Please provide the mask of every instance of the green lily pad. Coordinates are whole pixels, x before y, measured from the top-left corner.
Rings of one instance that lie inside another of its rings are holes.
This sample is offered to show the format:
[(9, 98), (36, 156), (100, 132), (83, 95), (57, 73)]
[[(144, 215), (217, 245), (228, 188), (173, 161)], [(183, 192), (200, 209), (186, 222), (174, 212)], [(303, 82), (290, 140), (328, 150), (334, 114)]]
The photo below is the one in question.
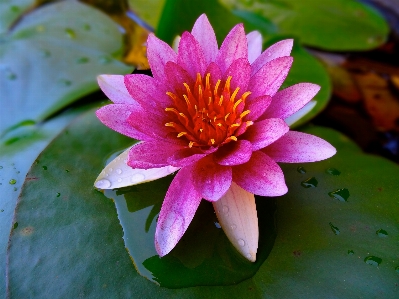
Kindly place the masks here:
[[(79, 109), (74, 109), (64, 113), (42, 124), (32, 124), (16, 128), (0, 139), (0, 191), (2, 200), (0, 202), (0, 238), (0, 272), (5, 273), (6, 250), (12, 224), (12, 220), (17, 200), (27, 173), (32, 164), (41, 151), (54, 139), (56, 135), (80, 113), (88, 107), (83, 107)], [(5, 275), (0, 276), (0, 294), (5, 294)]]
[[(217, 37), (220, 44), (229, 31), (238, 23), (244, 23), (246, 31), (259, 30), (263, 35), (266, 42), (264, 48), (280, 40), (287, 38), (287, 36), (277, 35), (274, 28), (270, 26), (267, 20), (262, 17), (240, 11), (236, 11), (233, 13), (215, 1), (209, 0), (198, 2), (193, 2), (181, 0), (166, 0), (165, 7), (157, 31), (157, 35), (162, 39), (170, 43), (172, 42), (176, 35), (180, 35), (183, 31), (191, 29), (195, 21), (201, 13), (206, 13), (210, 21), (213, 26)], [(327, 104), (331, 95), (331, 84), (328, 73), (320, 62), (310, 54), (295, 40), (293, 51), (294, 63), (287, 78), (282, 87), (283, 88), (302, 82), (309, 82), (317, 84), (321, 86), (321, 90), (315, 97), (316, 104), (309, 113), (294, 123), (291, 127), (297, 127), (307, 122), (321, 112)], [(176, 13), (182, 17), (175, 18)], [(223, 14), (223, 18), (219, 17)]]
[(322, 1), (316, 0), (296, 1), (298, 0), (276, 0), (272, 1), (250, 0), (218, 0), (231, 9), (238, 9), (250, 11), (258, 14), (272, 21), (278, 28), (280, 33), (299, 38), (303, 44), (329, 50), (341, 51), (356, 50), (367, 50), (377, 47), (386, 41), (389, 31), (389, 27), (383, 17), (376, 11), (370, 7), (357, 1), (337, 0), (326, 0)]
[(6, 32), (9, 28), (26, 10), (34, 5), (35, 1), (33, 0), (2, 0), (0, 3), (0, 35)]
[[(367, 298), (374, 297), (394, 298), (397, 292), (399, 238), (398, 213), (399, 200), (397, 195), (399, 170), (398, 166), (382, 158), (363, 154), (357, 146), (341, 134), (329, 129), (318, 127), (308, 127), (303, 131), (320, 136), (333, 144), (338, 150), (338, 154), (329, 160), (301, 165), (300, 172), (297, 164), (283, 166), (289, 190), (289, 194), (277, 199), (277, 237), (271, 253), (254, 276), (235, 285), (225, 286), (203, 286), (175, 289), (162, 288), (138, 274), (125, 248), (122, 229), (119, 223), (114, 203), (91, 186), (108, 159), (117, 151), (126, 148), (132, 141), (108, 129), (96, 120), (93, 111), (76, 121), (54, 140), (43, 152), (27, 175), (38, 180), (27, 180), (24, 184), (16, 211), (15, 220), (18, 225), (12, 231), (8, 253), (8, 293), (11, 298), (41, 297), (62, 298), (110, 298), (116, 295), (121, 298), (245, 298), (314, 298), (321, 294), (325, 297), (349, 298), (355, 296)], [(149, 203), (123, 202), (132, 210), (149, 212), (156, 203), (149, 197)], [(328, 196), (330, 191), (347, 188), (350, 194), (349, 201), (342, 201)], [(313, 188), (303, 188), (300, 183), (310, 177), (315, 177), (319, 183)], [(155, 193), (166, 188), (167, 178), (150, 184)], [(137, 187), (134, 198), (138, 198), (147, 189), (144, 184), (142, 189)], [(335, 176), (326, 171), (332, 167), (341, 173)], [(375, 232), (381, 229), (388, 233), (382, 238)], [(145, 224), (138, 233), (145, 234)], [(332, 226), (339, 230), (339, 235), (332, 230)], [(164, 276), (171, 270), (165, 269)]]
[(120, 53), (122, 46), (122, 36), (116, 23), (98, 10), (75, 1), (64, 1), (57, 3), (48, 4), (26, 15), (8, 32), (0, 37), (0, 103), (2, 108), (0, 112), (1, 125), (0, 132), (13, 125), (27, 119), (37, 121), (45, 118), (86, 94), (98, 89), (96, 81), (96, 76), (103, 73), (130, 73), (132, 68), (115, 59)]

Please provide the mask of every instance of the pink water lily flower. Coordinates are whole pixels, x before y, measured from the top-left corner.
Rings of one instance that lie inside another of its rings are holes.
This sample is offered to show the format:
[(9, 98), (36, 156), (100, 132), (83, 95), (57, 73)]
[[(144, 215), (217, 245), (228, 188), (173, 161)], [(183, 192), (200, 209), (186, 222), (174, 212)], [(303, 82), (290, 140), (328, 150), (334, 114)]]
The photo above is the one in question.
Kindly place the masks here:
[(315, 136), (290, 130), (285, 120), (306, 105), (319, 90), (320, 86), (310, 83), (301, 83), (279, 91), (290, 69), (293, 59), (290, 54), (294, 40), (283, 40), (271, 46), (262, 53), (262, 37), (257, 31), (246, 35), (242, 24), (237, 25), (228, 33), (219, 50), (214, 31), (206, 16), (202, 15), (197, 19), (191, 32), (183, 32), (176, 51), (153, 35), (149, 34), (147, 54), (153, 77), (137, 74), (123, 76), (115, 75), (101, 75), (98, 79), (100, 87), (114, 103), (97, 110), (97, 116), (105, 125), (122, 134), (141, 141), (128, 149), (106, 167), (95, 182), (95, 186), (103, 189), (114, 188), (141, 183), (159, 178), (178, 171), (167, 192), (159, 215), (155, 236), (155, 247), (161, 257), (169, 253), (185, 233), (202, 199), (212, 202), (223, 230), (237, 250), (250, 261), (255, 261), (258, 243), (258, 223), (254, 195), (269, 196), (280, 196), (288, 192), (283, 173), (277, 162), (293, 163), (318, 161), (331, 157), (336, 151), (329, 143)]

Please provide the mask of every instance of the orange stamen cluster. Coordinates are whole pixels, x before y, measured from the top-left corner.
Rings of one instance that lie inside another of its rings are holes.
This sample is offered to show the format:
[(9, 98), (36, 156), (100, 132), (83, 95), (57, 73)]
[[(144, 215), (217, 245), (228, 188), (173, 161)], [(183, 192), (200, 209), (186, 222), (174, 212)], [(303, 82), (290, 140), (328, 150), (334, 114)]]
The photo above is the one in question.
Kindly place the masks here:
[[(165, 123), (165, 126), (170, 127), (172, 132), (176, 133), (177, 138), (182, 138), (186, 139), (189, 147), (216, 146), (227, 143), (231, 141), (237, 141), (237, 137), (234, 135), (238, 128), (244, 123), (243, 119), (250, 111), (244, 110), (246, 98), (251, 94), (247, 91), (238, 98), (237, 97), (240, 88), (238, 87), (231, 93), (230, 85), (232, 77), (230, 75), (224, 83), (220, 79), (212, 86), (210, 79), (210, 73), (207, 73), (204, 80), (198, 72), (194, 86), (190, 87), (187, 83), (183, 83), (186, 92), (179, 94), (175, 94), (167, 91), (167, 95), (173, 100), (174, 106), (165, 109), (170, 115), (170, 122)], [(243, 124), (247, 127), (253, 124), (250, 120)]]

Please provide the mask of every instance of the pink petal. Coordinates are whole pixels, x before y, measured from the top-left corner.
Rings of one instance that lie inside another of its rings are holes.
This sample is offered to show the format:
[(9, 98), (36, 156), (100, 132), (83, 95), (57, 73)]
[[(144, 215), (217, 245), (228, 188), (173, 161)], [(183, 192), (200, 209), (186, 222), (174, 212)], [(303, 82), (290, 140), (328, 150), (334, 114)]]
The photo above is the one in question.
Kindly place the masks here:
[(257, 214), (254, 194), (248, 192), (243, 189), (233, 182), (227, 192), (217, 201), (213, 203), (214, 208), (221, 226), (226, 235), (235, 248), (246, 258), (251, 262), (255, 262), (258, 245), (259, 235), (258, 219)]
[(102, 123), (110, 128), (115, 131), (134, 139), (141, 140), (151, 140), (152, 138), (146, 134), (134, 128), (129, 124), (128, 120), (130, 116), (132, 110), (141, 109), (137, 103), (133, 101), (133, 105), (115, 104), (108, 105), (101, 108), (96, 111), (96, 115)]
[(97, 81), (101, 89), (108, 98), (115, 103), (120, 104), (133, 104), (132, 102), (134, 101), (129, 93), (126, 88), (124, 82), (124, 76), (120, 75), (109, 75), (105, 74), (97, 76)]
[(201, 46), (202, 50), (203, 50), (205, 59), (207, 64), (215, 60), (216, 56), (218, 52), (218, 46), (216, 38), (215, 33), (206, 15), (202, 14), (196, 21), (191, 32), (192, 34)]
[(127, 122), (131, 127), (144, 134), (148, 136), (152, 137), (152, 140), (167, 140), (177, 144), (181, 144), (181, 140), (177, 139), (175, 134), (170, 135), (170, 128), (165, 126), (165, 123), (169, 122), (167, 115), (156, 114), (151, 111), (139, 107), (135, 109), (131, 109)]
[(206, 72), (205, 73), (205, 74), (210, 73), (210, 80), (211, 86), (215, 86), (218, 80), (222, 78), (222, 74), (220, 70), (220, 69), (216, 63), (212, 62), (208, 65)]
[[(253, 32), (248, 33), (246, 37), (247, 38), (248, 48), (248, 59), (251, 64), (261, 55), (262, 49), (262, 35), (257, 31), (251, 31)], [(285, 55), (283, 56), (287, 56), (289, 55)]]
[(192, 167), (187, 167), (181, 169), (174, 178), (166, 194), (158, 219), (155, 235), (155, 247), (160, 257), (162, 257), (169, 253), (176, 245), (187, 229), (192, 220), (201, 201), (201, 196), (194, 187), (192, 181)]
[(288, 40), (283, 40), (276, 43), (272, 45), (267, 49), (256, 59), (252, 65), (252, 75), (254, 75), (259, 70), (267, 63), (277, 58), (286, 56), (290, 56), (291, 51), (293, 46), (293, 39), (286, 39)]
[(243, 24), (238, 24), (228, 34), (223, 42), (216, 58), (216, 62), (220, 68), (223, 74), (227, 70), (234, 60), (241, 58), (247, 58), (248, 53), (247, 46), (247, 42), (245, 34)]
[(233, 181), (248, 192), (259, 195), (266, 196), (280, 196), (284, 194), (288, 191), (281, 168), (269, 157), (265, 154), (259, 151), (253, 153), (249, 162), (233, 167)]
[(135, 168), (144, 169), (157, 168), (170, 165), (166, 160), (182, 147), (181, 146), (163, 142), (157, 141), (144, 141), (146, 142), (141, 142), (132, 147), (130, 151), (127, 163), (130, 167)]
[(180, 169), (171, 166), (167, 166), (159, 168), (152, 168), (147, 170), (141, 169), (134, 169), (127, 165), (127, 161), (130, 149), (130, 147), (122, 153), (107, 165), (99, 175), (96, 180), (94, 184), (96, 188), (103, 189), (111, 189), (124, 187), (143, 183), (155, 180), (166, 176)]
[[(205, 152), (200, 149), (196, 148), (186, 148), (178, 151), (168, 159), (168, 163), (173, 166), (178, 167), (184, 167), (192, 164), (198, 161), (204, 157), (211, 153), (212, 152)], [(212, 150), (215, 152), (216, 148)]]
[[(169, 90), (168, 91), (172, 92), (181, 96), (187, 93), (186, 89), (183, 83), (187, 83), (189, 86), (193, 86), (194, 82), (195, 82), (188, 72), (179, 65), (175, 63), (171, 62), (168, 62), (165, 66), (165, 73), (168, 79)], [(173, 103), (172, 99), (170, 103)]]
[(320, 89), (320, 86), (310, 83), (299, 83), (277, 92), (273, 97), (272, 101), (270, 105), (264, 114), (260, 119), (271, 118), (280, 118), (284, 119), (290, 116), (306, 105), (317, 93)]
[(248, 84), (250, 79), (251, 66), (246, 58), (242, 58), (234, 61), (227, 70), (222, 78), (226, 81), (229, 76), (232, 76), (231, 82), (230, 87), (231, 85), (231, 89), (232, 93), (238, 86), (240, 88), (239, 91), (236, 96), (236, 99), (239, 99), (243, 93), (247, 91)]
[(264, 152), (274, 160), (277, 162), (296, 163), (303, 162), (311, 162), (323, 160), (331, 157), (336, 153), (336, 149), (326, 141), (313, 135), (294, 131), (290, 131), (278, 140), (262, 150)]
[(158, 81), (151, 77), (146, 75), (136, 74), (131, 75), (126, 75), (124, 79), (124, 83), (128, 91), (133, 98), (144, 108), (151, 111), (156, 113), (160, 113), (164, 114), (164, 108), (169, 106), (172, 104), (172, 100), (166, 95), (166, 89), (162, 86), (158, 84)]
[(252, 126), (248, 128), (246, 132), (240, 137), (247, 140), (251, 142), (252, 146), (252, 151), (256, 151), (269, 145), (274, 142), (280, 138), (289, 131), (289, 126), (282, 119), (277, 118), (267, 119), (256, 123)]
[(214, 155), (215, 162), (221, 165), (229, 166), (242, 164), (248, 162), (252, 154), (252, 146), (250, 142), (246, 140), (239, 140), (236, 142), (230, 142), (219, 148), (218, 150)]
[(272, 97), (265, 95), (266, 96), (262, 96), (255, 98), (248, 99), (245, 109), (250, 111), (250, 113), (244, 117), (244, 121), (250, 120), (253, 121), (257, 120), (266, 110), (270, 104), (272, 100)]
[(194, 37), (188, 32), (184, 32), (181, 38), (179, 45), (177, 63), (188, 72), (193, 79), (195, 79), (198, 73), (203, 76), (206, 68), (206, 64), (204, 54), (200, 45)]
[(232, 181), (232, 172), (231, 167), (222, 166), (215, 163), (211, 155), (202, 159), (196, 163), (193, 172), (193, 176), (194, 184), (196, 188), (201, 194), (203, 198), (209, 201), (215, 201), (217, 200), (226, 193), (230, 186)]
[(169, 45), (157, 38), (154, 34), (150, 33), (147, 40), (147, 56), (151, 69), (154, 78), (162, 82), (166, 80), (164, 69), (165, 64), (169, 61), (176, 62), (177, 60), (177, 55)]
[(288, 56), (275, 59), (267, 63), (254, 75), (251, 78), (248, 89), (252, 92), (251, 97), (256, 97), (264, 95), (268, 95), (273, 96), (278, 90), (284, 81), (289, 71), (293, 61), (293, 58)]

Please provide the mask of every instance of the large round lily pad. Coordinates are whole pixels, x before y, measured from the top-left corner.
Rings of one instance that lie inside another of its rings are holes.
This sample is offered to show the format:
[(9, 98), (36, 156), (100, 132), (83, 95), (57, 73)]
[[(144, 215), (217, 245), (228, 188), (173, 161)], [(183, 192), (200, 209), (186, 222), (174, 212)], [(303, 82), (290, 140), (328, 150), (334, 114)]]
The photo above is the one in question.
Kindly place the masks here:
[[(10, 30), (0, 36), (0, 105), (0, 133), (9, 127), (24, 120), (41, 120), (83, 96), (97, 89), (96, 76), (103, 73), (130, 73), (132, 68), (113, 58), (120, 56), (122, 47), (122, 35), (119, 31), (117, 25), (107, 16), (96, 9), (75, 1), (63, 1), (56, 3), (48, 4), (26, 15)], [(2, 5), (9, 6), (7, 13), (13, 14), (12, 3)], [(22, 8), (19, 13), (23, 12)]]
[[(18, 224), (12, 232), (8, 253), (8, 293), (11, 298), (41, 297), (62, 298), (108, 298), (116, 296), (122, 298), (245, 298), (313, 298), (322, 295), (326, 298), (378, 297), (395, 298), (397, 294), (398, 273), (394, 269), (399, 266), (398, 187), (399, 167), (381, 158), (364, 154), (346, 137), (332, 130), (318, 127), (310, 127), (303, 130), (326, 139), (336, 146), (338, 151), (337, 156), (322, 162), (299, 165), (285, 165), (284, 170), (289, 190), (287, 195), (277, 198), (277, 238), (269, 257), (253, 277), (235, 285), (227, 286), (206, 286), (176, 289), (162, 288), (138, 274), (125, 248), (122, 229), (119, 223), (114, 203), (92, 187), (94, 180), (112, 154), (127, 147), (132, 141), (102, 126), (94, 117), (94, 112), (90, 112), (69, 127), (45, 149), (31, 169), (24, 184), (16, 211), (15, 220)], [(159, 188), (156, 181), (152, 188)]]

